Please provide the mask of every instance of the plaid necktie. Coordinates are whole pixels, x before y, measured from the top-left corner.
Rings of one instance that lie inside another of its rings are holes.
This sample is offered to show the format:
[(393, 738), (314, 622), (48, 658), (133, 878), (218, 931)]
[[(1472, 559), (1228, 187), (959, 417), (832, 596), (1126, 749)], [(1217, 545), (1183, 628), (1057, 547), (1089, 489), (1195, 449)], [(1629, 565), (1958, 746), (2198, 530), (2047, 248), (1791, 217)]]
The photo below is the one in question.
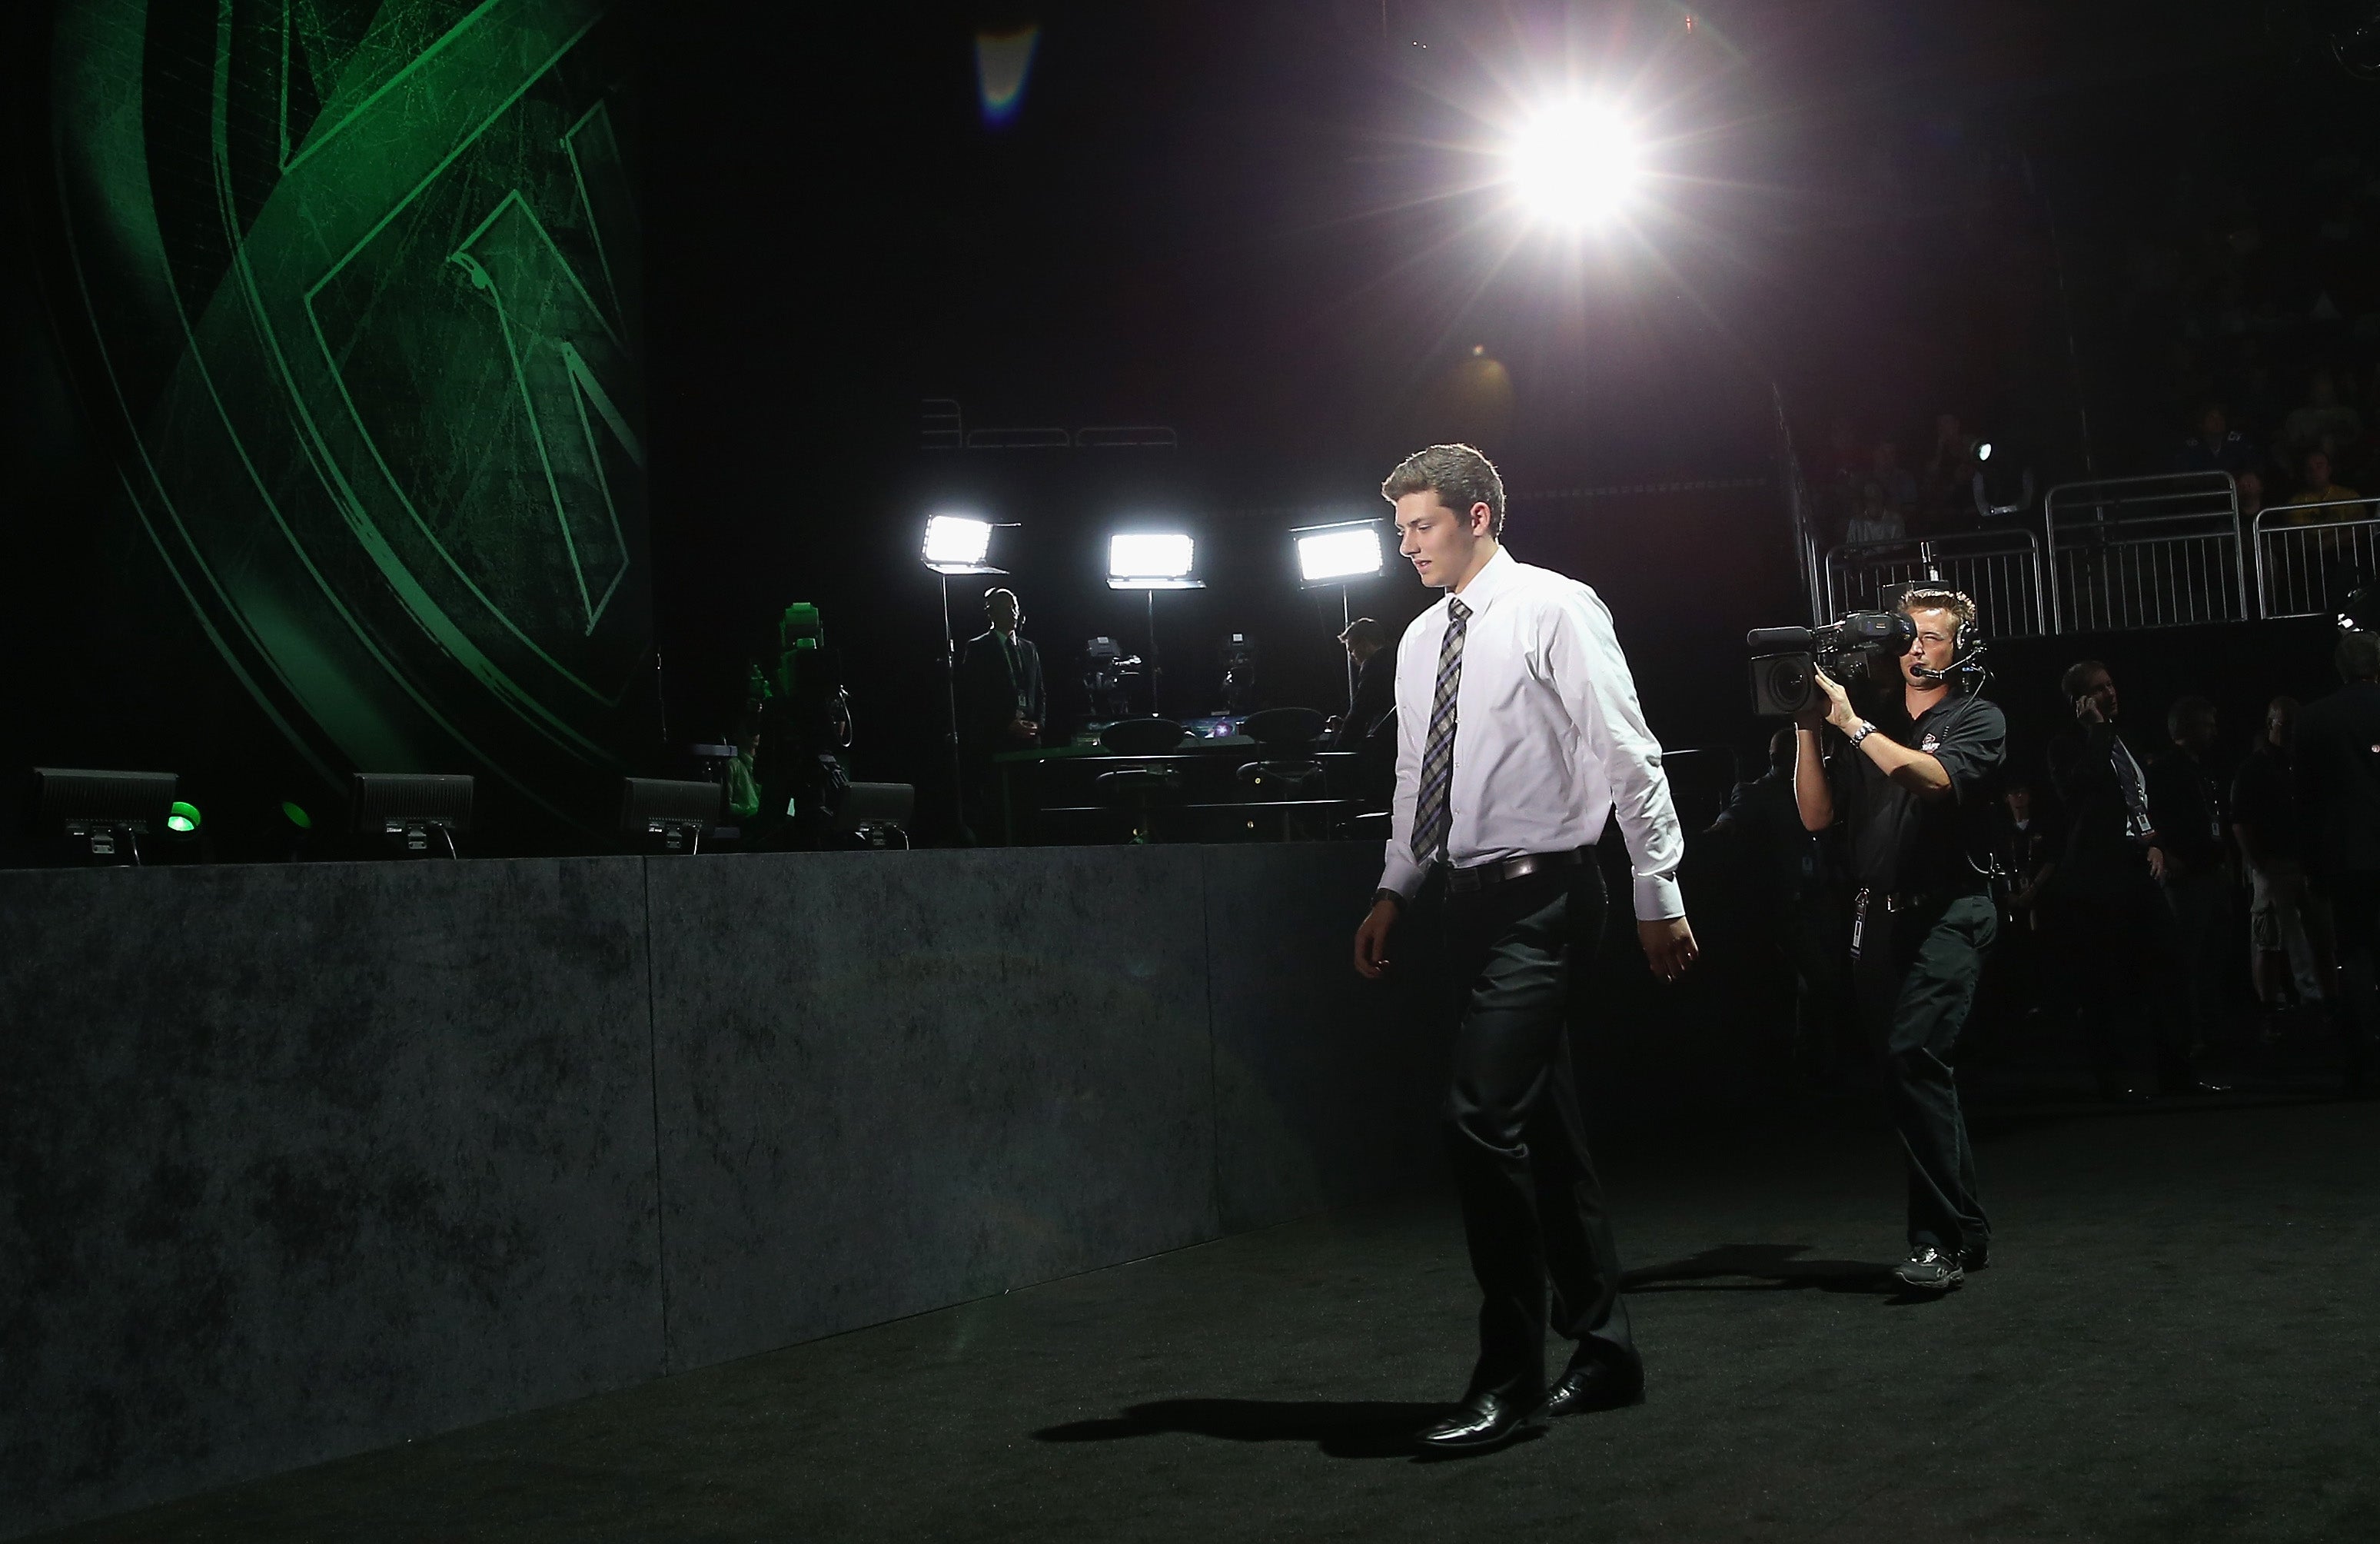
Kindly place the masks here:
[(1458, 598), (1449, 597), (1450, 622), (1441, 644), (1431, 713), (1421, 770), (1413, 845), (1415, 860), (1426, 865), (1445, 853), (1451, 831), (1450, 796), (1457, 721), (1456, 705), (1469, 608)]

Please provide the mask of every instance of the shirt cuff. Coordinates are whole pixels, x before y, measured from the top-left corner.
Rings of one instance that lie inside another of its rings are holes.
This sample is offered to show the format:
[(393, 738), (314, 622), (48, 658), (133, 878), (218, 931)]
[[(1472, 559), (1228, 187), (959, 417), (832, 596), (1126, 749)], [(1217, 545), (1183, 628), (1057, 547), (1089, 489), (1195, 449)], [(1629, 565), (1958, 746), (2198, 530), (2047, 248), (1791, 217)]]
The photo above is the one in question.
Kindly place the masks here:
[(1663, 920), (1680, 918), (1685, 915), (1681, 890), (1674, 874), (1635, 875), (1633, 889), (1635, 916), (1641, 920)]
[(1425, 876), (1421, 868), (1399, 855), (1391, 855), (1387, 859), (1377, 889), (1391, 891), (1409, 902), (1419, 888)]

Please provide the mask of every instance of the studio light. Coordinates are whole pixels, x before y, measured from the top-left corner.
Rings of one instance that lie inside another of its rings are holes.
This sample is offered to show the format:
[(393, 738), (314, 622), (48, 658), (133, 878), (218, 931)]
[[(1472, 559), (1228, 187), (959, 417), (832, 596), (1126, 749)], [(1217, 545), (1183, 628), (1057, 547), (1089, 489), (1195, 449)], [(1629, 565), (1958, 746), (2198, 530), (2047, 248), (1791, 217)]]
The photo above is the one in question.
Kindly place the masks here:
[(1148, 641), (1145, 653), (1150, 678), (1151, 713), (1161, 715), (1162, 668), (1160, 663), (1157, 631), (1156, 599), (1158, 591), (1204, 589), (1204, 581), (1192, 577), (1195, 565), (1195, 542), (1190, 535), (1178, 532), (1113, 533), (1111, 538), (1108, 584), (1111, 589), (1147, 592)]
[(1522, 128), (1509, 149), (1512, 180), (1524, 205), (1539, 219), (1579, 227), (1606, 221), (1623, 210), (1633, 196), (1643, 175), (1637, 138), (1622, 115), (1608, 105), (1571, 98), (1545, 109)]
[(1123, 533), (1111, 535), (1108, 584), (1113, 589), (1155, 590), (1204, 588), (1203, 582), (1192, 577), (1196, 547), (1192, 537), (1180, 533)]
[(1303, 585), (1343, 584), (1380, 574), (1385, 567), (1385, 548), (1378, 522), (1366, 520), (1298, 529), (1293, 531)]
[(1991, 458), (1994, 447), (1989, 440), (1978, 440), (1975, 448), (1975, 457), (1980, 462), (1986, 462)]
[(944, 575), (997, 572), (985, 567), (993, 527), (990, 522), (961, 516), (937, 515), (928, 519), (923, 542), (922, 558), (929, 568)]
[(953, 626), (949, 579), (954, 576), (998, 576), (1008, 571), (987, 564), (994, 523), (971, 516), (940, 514), (929, 517), (925, 529), (921, 553), (925, 565), (939, 576), (944, 628), (941, 669), (944, 680), (946, 718), (944, 734), (955, 821), (962, 831), (965, 825), (961, 790), (965, 781), (961, 756), (956, 682), (959, 656), (958, 641)]
[(197, 806), (187, 801), (176, 800), (170, 807), (165, 821), (166, 831), (176, 836), (194, 836), (199, 831), (203, 819)]

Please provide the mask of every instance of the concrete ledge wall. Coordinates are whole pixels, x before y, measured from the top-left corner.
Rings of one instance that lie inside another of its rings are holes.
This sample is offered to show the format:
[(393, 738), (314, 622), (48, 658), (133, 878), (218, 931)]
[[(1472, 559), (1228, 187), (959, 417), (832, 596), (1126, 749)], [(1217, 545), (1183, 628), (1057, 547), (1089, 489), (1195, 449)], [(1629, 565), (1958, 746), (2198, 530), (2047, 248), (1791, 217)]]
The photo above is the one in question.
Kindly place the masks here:
[(1378, 869), (1376, 844), (589, 859), (0, 873), (0, 1538), (24, 1534), (1277, 1222), (1397, 1187), (1436, 1170), (1432, 1121), (1442, 1056), (1409, 994), (1365, 985), (1346, 968), (1349, 936)]

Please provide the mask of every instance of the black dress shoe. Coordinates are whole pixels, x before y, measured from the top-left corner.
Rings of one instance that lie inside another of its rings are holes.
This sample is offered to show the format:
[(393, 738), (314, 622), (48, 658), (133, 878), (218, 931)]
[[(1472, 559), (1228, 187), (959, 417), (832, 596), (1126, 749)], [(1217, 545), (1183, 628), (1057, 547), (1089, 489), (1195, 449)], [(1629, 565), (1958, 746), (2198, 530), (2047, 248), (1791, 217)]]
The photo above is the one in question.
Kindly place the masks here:
[(2168, 1091), (2177, 1093), (2204, 1095), (2228, 1093), (2233, 1091), (2234, 1084), (2216, 1076), (2200, 1074), (2192, 1076), (2181, 1080)]
[(1534, 1427), (1536, 1407), (1524, 1403), (1524, 1398), (1490, 1392), (1474, 1395), (1451, 1415), (1416, 1433), (1415, 1443), (1424, 1453), (1461, 1453), (1483, 1451), (1502, 1445)]
[(1619, 1360), (1607, 1356), (1580, 1354), (1549, 1392), (1546, 1410), (1549, 1416), (1560, 1416), (1638, 1404), (1643, 1400), (1644, 1380), (1641, 1360), (1633, 1355)]
[(2150, 1104), (2153, 1096), (2136, 1088), (2121, 1085), (2108, 1085), (2101, 1088), (2100, 1097), (2108, 1103), (2124, 1106), (2137, 1106)]

